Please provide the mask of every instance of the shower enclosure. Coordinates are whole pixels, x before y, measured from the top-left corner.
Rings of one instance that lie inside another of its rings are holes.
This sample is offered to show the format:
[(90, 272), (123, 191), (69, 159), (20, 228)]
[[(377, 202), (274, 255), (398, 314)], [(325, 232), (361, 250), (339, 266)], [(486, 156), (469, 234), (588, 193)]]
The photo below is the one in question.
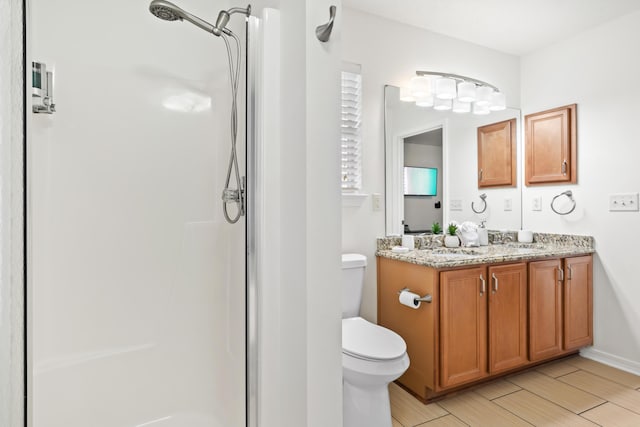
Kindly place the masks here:
[[(246, 165), (247, 155), (251, 163), (252, 145), (246, 141), (245, 58), (239, 72), (236, 158), (238, 175), (247, 176), (248, 212), (229, 225), (224, 216), (235, 217), (234, 206), (227, 216), (222, 198), (229, 162), (232, 91), (225, 45), (220, 39), (193, 26), (161, 21), (149, 13), (149, 1), (112, 0), (107, 7), (80, 0), (31, 0), (27, 2), (27, 59), (44, 63), (53, 71), (56, 113), (27, 115), (28, 329), (28, 425), (34, 427), (239, 427), (247, 424), (247, 367), (254, 357), (247, 347), (247, 276), (252, 277), (250, 255), (252, 171)], [(240, 5), (221, 0), (181, 0), (191, 12), (213, 22), (220, 11)], [(244, 47), (253, 21), (221, 15), (217, 22), (236, 33)], [(227, 201), (240, 193), (226, 192)]]

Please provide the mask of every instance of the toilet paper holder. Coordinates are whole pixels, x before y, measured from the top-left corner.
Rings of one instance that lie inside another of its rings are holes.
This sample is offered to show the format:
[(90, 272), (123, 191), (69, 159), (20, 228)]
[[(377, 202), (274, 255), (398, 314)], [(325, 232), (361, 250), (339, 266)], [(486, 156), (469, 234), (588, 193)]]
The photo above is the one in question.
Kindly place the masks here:
[[(431, 294), (427, 294), (424, 296), (419, 298), (415, 298), (414, 301), (415, 302), (422, 302), (431, 303), (432, 301), (432, 296)], [(403, 291), (410, 291), (410, 288), (406, 287), (403, 288), (397, 292), (399, 296)]]

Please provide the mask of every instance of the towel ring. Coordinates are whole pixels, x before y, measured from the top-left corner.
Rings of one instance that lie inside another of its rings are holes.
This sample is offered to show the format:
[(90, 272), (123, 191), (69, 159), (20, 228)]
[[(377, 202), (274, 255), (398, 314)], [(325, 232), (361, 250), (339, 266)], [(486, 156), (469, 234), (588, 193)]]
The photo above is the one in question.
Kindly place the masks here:
[(487, 196), (486, 193), (483, 193), (479, 196), (483, 203), (483, 207), (481, 209), (477, 210), (476, 210), (474, 206), (474, 202), (471, 203), (471, 207), (474, 213), (475, 212), (476, 214), (480, 214), (485, 212), (487, 208), (487, 204), (486, 200)]
[[(573, 197), (571, 189), (566, 191), (559, 194), (554, 197), (553, 198), (550, 204), (550, 206), (553, 212), (559, 215), (567, 215), (571, 213), (575, 210), (576, 206), (576, 202), (574, 198)], [(572, 204), (572, 206), (568, 211), (564, 212), (559, 212), (559, 211), (555, 209), (554, 204), (556, 200), (557, 199), (562, 196), (566, 196), (571, 200)]]

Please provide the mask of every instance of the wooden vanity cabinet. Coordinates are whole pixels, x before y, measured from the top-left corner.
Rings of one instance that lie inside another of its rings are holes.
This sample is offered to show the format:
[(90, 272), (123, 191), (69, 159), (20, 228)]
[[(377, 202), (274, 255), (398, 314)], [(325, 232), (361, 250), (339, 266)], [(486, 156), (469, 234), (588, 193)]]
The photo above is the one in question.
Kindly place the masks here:
[(531, 262), (529, 268), (530, 352), (529, 356), (531, 361), (543, 360), (575, 350), (593, 343), (592, 322), (592, 255), (579, 257)]
[(556, 355), (562, 352), (562, 263), (560, 259), (529, 262), (529, 304), (530, 326), (529, 357), (531, 361), (542, 360)]
[(489, 336), (489, 373), (495, 374), (513, 369), (528, 363), (527, 344), (528, 327), (527, 316), (528, 309), (527, 302), (527, 268), (526, 263), (520, 263), (507, 265), (491, 266), (488, 270), (488, 280), (490, 285), (489, 298), (489, 322), (488, 326)]
[[(592, 256), (588, 256), (504, 264), (481, 265), (442, 270), (378, 256), (378, 323), (398, 333), (405, 340), (410, 361), (410, 367), (397, 381), (425, 401), (476, 382), (527, 367), (536, 362), (573, 353), (579, 348), (592, 343)], [(398, 292), (405, 287), (422, 296), (431, 294), (433, 303), (422, 303), (420, 308), (414, 309), (398, 303)]]
[(478, 166), (478, 187), (516, 186), (516, 119), (513, 119), (501, 122), (478, 127), (477, 134)]
[(444, 272), (440, 273), (440, 386), (449, 387), (482, 378), (488, 375), (486, 359), (487, 355), (487, 290), (486, 267), (478, 267)]
[(593, 344), (593, 336), (592, 307), (593, 303), (592, 264), (592, 256), (565, 258), (565, 274), (563, 298), (564, 298), (564, 329), (563, 345), (565, 351), (574, 350), (589, 345)]
[(525, 181), (527, 185), (554, 183), (577, 183), (577, 161), (576, 104), (566, 106), (531, 114), (525, 116)]
[[(437, 363), (435, 346), (436, 340), (436, 330), (438, 322), (438, 274), (436, 270), (422, 266), (386, 258), (378, 258), (377, 266), (378, 270), (378, 324), (394, 331), (404, 338), (407, 348), (407, 353), (410, 358), (410, 364), (408, 370), (397, 380), (402, 384), (412, 390), (423, 399), (427, 399), (427, 389), (436, 390), (435, 372)], [(428, 294), (432, 295), (433, 303), (422, 303), (420, 308), (414, 309), (398, 303), (398, 292), (406, 286), (410, 291), (423, 296)]]
[(489, 266), (450, 271), (440, 273), (440, 385), (444, 388), (480, 379), (490, 374), (495, 374), (513, 369), (528, 363), (527, 352), (527, 271), (525, 263)]

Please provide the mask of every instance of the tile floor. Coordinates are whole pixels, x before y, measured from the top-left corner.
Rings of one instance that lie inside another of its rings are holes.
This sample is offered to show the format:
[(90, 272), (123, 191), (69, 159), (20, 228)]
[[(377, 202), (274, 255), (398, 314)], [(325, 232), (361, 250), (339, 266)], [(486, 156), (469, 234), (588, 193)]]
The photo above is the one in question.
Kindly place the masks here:
[(534, 370), (500, 379), (463, 393), (426, 405), (416, 399), (396, 384), (390, 384), (391, 407), (394, 427), (473, 426), (605, 426), (629, 426), (640, 427), (640, 377), (575, 355), (571, 358), (543, 365)]

